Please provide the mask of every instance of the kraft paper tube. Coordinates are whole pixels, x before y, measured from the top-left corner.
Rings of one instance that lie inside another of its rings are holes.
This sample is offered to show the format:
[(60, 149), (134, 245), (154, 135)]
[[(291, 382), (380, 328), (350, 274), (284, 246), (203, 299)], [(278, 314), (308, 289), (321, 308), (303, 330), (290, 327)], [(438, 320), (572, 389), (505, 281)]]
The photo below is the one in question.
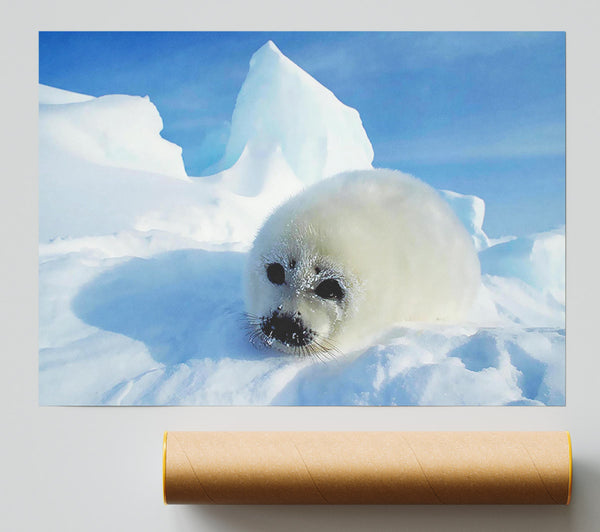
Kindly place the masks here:
[(165, 503), (222, 504), (568, 504), (570, 500), (572, 468), (570, 437), (568, 432), (169, 432), (164, 435), (163, 474)]

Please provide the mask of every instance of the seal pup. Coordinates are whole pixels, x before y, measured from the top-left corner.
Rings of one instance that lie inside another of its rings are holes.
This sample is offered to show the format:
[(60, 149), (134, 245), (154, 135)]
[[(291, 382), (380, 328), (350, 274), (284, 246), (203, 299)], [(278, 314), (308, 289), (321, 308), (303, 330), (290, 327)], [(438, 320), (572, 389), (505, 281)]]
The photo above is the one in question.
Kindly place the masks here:
[(480, 266), (472, 238), (451, 208), (432, 187), (409, 175), (394, 170), (376, 169), (345, 172), (319, 182), (293, 197), (274, 211), (257, 234), (248, 257), (245, 275), (245, 300), (252, 341), (258, 341), (286, 353), (321, 356), (359, 347), (396, 324), (413, 321), (461, 320), (470, 307), (480, 286)]

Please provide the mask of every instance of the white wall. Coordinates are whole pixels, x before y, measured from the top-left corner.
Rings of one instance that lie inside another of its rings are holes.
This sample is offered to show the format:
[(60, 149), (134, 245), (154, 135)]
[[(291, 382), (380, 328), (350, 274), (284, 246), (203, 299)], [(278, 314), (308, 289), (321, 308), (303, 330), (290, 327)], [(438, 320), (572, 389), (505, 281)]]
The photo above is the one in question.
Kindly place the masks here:
[[(4, 128), (0, 128), (3, 170), (0, 181), (0, 325), (2, 366), (0, 394), (2, 472), (0, 486), (0, 529), (10, 531), (216, 531), (384, 531), (388, 530), (449, 531), (592, 531), (600, 529), (600, 418), (598, 398), (600, 368), (598, 343), (599, 257), (597, 234), (600, 189), (595, 161), (599, 139), (598, 10), (586, 1), (558, 1), (507, 0), (487, 3), (470, 0), (405, 2), (355, 2), (363, 11), (349, 10), (350, 2), (305, 0), (300, 14), (298, 4), (270, 1), (239, 3), (246, 10), (231, 21), (234, 10), (224, 5), (208, 8), (209, 3), (173, 0), (165, 13), (164, 3), (106, 1), (93, 4), (62, 0), (43, 4), (27, 0), (3, 13), (0, 37), (3, 75), (0, 84)], [(568, 159), (567, 184), (567, 407), (275, 408), (37, 407), (37, 194), (35, 149), (37, 100), (37, 31), (73, 29), (255, 29), (258, 25), (272, 29), (536, 29), (567, 30)], [(574, 458), (573, 498), (570, 507), (416, 507), (311, 507), (165, 507), (162, 502), (161, 479), (162, 432), (167, 430), (571, 430)]]

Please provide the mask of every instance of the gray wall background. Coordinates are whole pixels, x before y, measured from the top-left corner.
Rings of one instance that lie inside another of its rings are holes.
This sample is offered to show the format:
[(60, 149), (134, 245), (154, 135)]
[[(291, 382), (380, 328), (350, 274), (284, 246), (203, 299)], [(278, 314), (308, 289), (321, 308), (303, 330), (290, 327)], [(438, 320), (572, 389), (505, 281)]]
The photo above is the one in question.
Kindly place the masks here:
[[(598, 10), (591, 1), (563, 1), (505, 0), (499, 3), (472, 0), (403, 2), (354, 2), (305, 0), (302, 5), (266, 0), (250, 2), (199, 2), (173, 0), (169, 3), (107, 0), (96, 4), (59, 0), (46, 4), (28, 0), (2, 9), (0, 40), (2, 75), (0, 83), (3, 125), (0, 129), (2, 172), (0, 179), (0, 330), (1, 346), (0, 529), (10, 531), (238, 531), (404, 530), (433, 531), (600, 531), (599, 349), (595, 338), (600, 334), (598, 224), (600, 187), (597, 159), (600, 123), (597, 26)], [(37, 34), (38, 30), (204, 30), (208, 29), (417, 30), (567, 30), (567, 407), (278, 408), (190, 407), (184, 408), (38, 407), (37, 402), (37, 166), (36, 155), (37, 85)], [(570, 430), (573, 438), (574, 466), (573, 498), (570, 507), (460, 506), (433, 507), (419, 506), (189, 507), (163, 505), (161, 482), (162, 435), (164, 430)]]

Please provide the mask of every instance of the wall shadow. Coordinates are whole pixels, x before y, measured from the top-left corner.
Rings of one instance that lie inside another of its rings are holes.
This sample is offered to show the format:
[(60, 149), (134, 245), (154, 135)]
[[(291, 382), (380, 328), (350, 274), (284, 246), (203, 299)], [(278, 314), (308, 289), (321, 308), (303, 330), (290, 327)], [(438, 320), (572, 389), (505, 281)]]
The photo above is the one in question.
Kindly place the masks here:
[(572, 530), (574, 512), (567, 506), (493, 506), (489, 505), (469, 506), (419, 506), (357, 505), (353, 506), (325, 505), (323, 506), (202, 506), (175, 509), (184, 514), (180, 520), (190, 524), (195, 523), (198, 529), (223, 530), (243, 530), (249, 532), (272, 532), (284, 530), (291, 532), (342, 530), (346, 532), (363, 532), (367, 530), (387, 531), (454, 532), (474, 531), (503, 532), (508, 529), (515, 531), (529, 532), (533, 529), (557, 532)]

